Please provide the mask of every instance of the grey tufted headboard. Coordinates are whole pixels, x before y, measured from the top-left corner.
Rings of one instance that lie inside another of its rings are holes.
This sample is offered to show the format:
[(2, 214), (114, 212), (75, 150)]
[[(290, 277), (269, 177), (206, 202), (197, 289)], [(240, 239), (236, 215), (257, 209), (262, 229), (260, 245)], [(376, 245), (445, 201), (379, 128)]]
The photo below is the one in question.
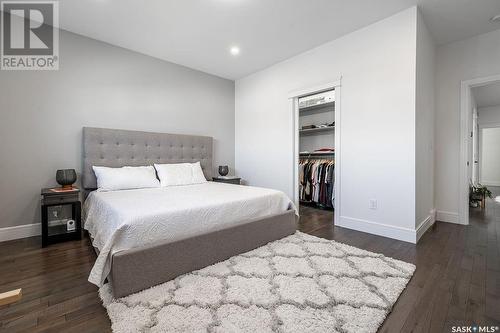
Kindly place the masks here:
[(151, 165), (155, 163), (160, 164), (191, 162), (200, 161), (206, 180), (211, 180), (213, 170), (212, 161), (213, 141), (212, 137), (159, 133), (84, 127), (83, 132), (83, 155), (82, 186), (88, 190), (97, 188), (96, 178), (91, 166), (103, 166), (114, 167)]

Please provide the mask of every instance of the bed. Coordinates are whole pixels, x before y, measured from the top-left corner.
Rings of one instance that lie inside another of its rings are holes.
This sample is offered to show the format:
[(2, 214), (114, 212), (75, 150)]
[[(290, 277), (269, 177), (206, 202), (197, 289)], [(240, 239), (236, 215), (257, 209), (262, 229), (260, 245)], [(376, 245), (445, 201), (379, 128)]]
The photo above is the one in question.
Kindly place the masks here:
[(171, 163), (200, 162), (205, 177), (210, 181), (213, 172), (212, 159), (213, 141), (211, 137), (92, 128), (86, 127), (83, 131), (83, 160), (82, 185), (88, 195), (84, 204), (84, 227), (89, 233), (98, 256), (88, 280), (97, 285), (102, 285), (106, 280), (111, 284), (114, 297), (122, 297), (172, 279), (180, 275), (227, 259), (232, 256), (254, 249), (271, 241), (293, 234), (296, 230), (297, 212), (292, 202), (282, 192), (268, 189), (211, 182), (202, 184), (143, 189), (104, 192), (94, 191), (97, 185), (92, 166), (121, 167)]

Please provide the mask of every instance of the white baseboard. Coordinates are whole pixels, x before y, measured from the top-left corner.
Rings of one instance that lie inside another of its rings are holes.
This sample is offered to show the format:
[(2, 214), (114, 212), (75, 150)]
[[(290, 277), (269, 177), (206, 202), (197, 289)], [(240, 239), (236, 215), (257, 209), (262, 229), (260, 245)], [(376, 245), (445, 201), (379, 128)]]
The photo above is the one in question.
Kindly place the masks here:
[(430, 212), (429, 216), (425, 219), (417, 226), (416, 231), (416, 241), (418, 242), (419, 240), (431, 226), (435, 223), (436, 219), (436, 210), (434, 209)]
[(345, 216), (341, 216), (339, 221), (335, 221), (335, 225), (346, 228), (364, 232), (381, 236), (399, 240), (416, 244), (417, 239), (416, 230), (384, 224), (379, 223), (371, 221), (353, 218)]
[(459, 214), (455, 212), (439, 211), (438, 209), (436, 217), (437, 222), (438, 221), (452, 223), (460, 224)]
[(17, 239), (30, 237), (37, 236), (41, 234), (41, 227), (39, 222), (34, 224), (29, 224), (17, 226), (12, 227), (0, 228), (0, 242)]

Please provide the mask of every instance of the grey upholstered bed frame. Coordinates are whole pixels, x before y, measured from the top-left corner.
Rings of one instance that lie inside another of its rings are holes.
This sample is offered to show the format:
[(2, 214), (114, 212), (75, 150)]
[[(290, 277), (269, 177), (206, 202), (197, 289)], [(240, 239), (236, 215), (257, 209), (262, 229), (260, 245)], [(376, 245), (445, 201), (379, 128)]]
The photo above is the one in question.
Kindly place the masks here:
[[(162, 242), (118, 252), (112, 256), (111, 272), (108, 278), (115, 297), (122, 297), (169, 280), (188, 272), (205, 267), (233, 256), (256, 248), (269, 242), (295, 233), (297, 221), (294, 211), (290, 210), (284, 213), (257, 219), (252, 219), (234, 227), (170, 243)], [(82, 185), (86, 191), (94, 190), (97, 186), (92, 166), (108, 166), (113, 167), (150, 165), (156, 163), (165, 163), (200, 162), (206, 178), (210, 181), (213, 171), (212, 159), (213, 149), (213, 141), (212, 137), (131, 131), (84, 127), (83, 132), (83, 158)]]

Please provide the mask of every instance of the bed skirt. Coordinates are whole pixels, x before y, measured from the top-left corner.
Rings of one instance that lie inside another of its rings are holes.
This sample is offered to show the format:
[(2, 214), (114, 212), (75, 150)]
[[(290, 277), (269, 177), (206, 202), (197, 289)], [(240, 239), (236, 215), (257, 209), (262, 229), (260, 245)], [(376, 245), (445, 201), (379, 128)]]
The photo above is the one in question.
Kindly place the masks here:
[(144, 247), (136, 248), (115, 253), (112, 257), (111, 271), (108, 277), (115, 298), (120, 298), (173, 279), (183, 274), (206, 267), (234, 256), (257, 248), (275, 240), (291, 235), (296, 231), (298, 219), (293, 209), (283, 213), (252, 220), (234, 227), (170, 243), (157, 243)]

